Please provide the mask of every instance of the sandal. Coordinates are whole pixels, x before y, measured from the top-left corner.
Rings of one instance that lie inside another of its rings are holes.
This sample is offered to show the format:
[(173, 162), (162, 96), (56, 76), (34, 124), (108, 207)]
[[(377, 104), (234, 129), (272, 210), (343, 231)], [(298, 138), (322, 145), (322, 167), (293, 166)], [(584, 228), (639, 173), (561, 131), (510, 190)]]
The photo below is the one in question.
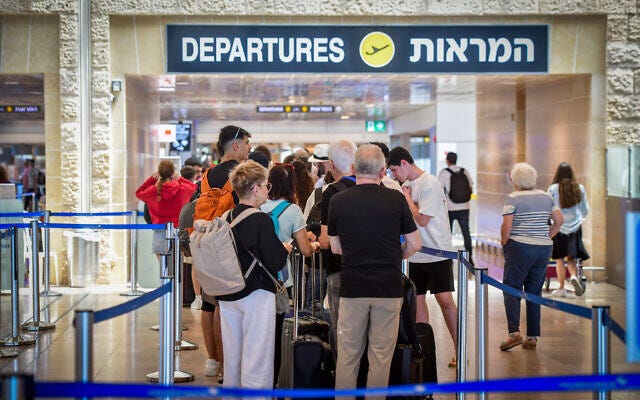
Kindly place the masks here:
[(500, 350), (505, 351), (522, 344), (523, 340), (522, 336), (518, 333), (510, 333), (509, 336), (508, 340), (502, 342), (500, 346)]
[(537, 338), (533, 337), (528, 337), (525, 343), (521, 344), (524, 349), (531, 350), (536, 350), (537, 344)]
[(449, 363), (448, 366), (450, 368), (456, 368), (457, 366), (457, 364), (456, 357), (453, 357)]

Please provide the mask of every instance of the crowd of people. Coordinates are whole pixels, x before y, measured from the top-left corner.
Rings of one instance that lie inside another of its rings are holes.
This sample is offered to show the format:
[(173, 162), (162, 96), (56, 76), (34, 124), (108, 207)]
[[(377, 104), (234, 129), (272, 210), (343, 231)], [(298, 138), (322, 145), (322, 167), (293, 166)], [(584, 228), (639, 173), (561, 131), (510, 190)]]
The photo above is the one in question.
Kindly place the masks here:
[[(452, 260), (419, 252), (420, 246), (453, 251), (451, 230), (454, 220), (459, 222), (470, 259), (472, 250), (469, 229), (469, 198), (473, 183), (468, 172), (457, 166), (457, 155), (451, 151), (447, 156), (447, 168), (436, 177), (418, 167), (409, 151), (401, 146), (390, 150), (382, 142), (360, 145), (344, 140), (315, 146), (311, 154), (301, 149), (279, 163), (273, 163), (269, 149), (261, 145), (251, 153), (250, 133), (232, 124), (221, 129), (218, 139), (219, 164), (203, 171), (202, 165), (190, 158), (178, 175), (171, 161), (161, 161), (157, 171), (142, 184), (135, 194), (146, 203), (153, 223), (171, 222), (185, 229), (193, 226), (193, 205), (201, 194), (215, 189), (233, 196), (226, 219), (231, 221), (250, 208), (260, 209), (239, 222), (234, 228), (238, 259), (243, 272), (249, 271), (244, 289), (236, 293), (214, 297), (201, 293), (195, 277), (196, 297), (191, 307), (202, 309), (201, 325), (208, 356), (204, 375), (219, 377), (226, 387), (269, 388), (277, 384), (280, 365), (280, 339), (285, 311), (276, 308), (277, 281), (289, 288), (295, 284), (288, 256), (295, 246), (306, 258), (322, 253), (326, 276), (318, 275), (315, 280), (326, 288), (331, 347), (336, 356), (336, 388), (355, 388), (361, 357), (366, 353), (369, 365), (367, 387), (386, 387), (397, 336), (402, 301), (401, 260), (409, 259), (409, 276), (417, 290), (416, 323), (429, 323), (426, 294), (434, 294), (451, 337), (452, 354), (456, 354), (458, 325)], [(558, 275), (561, 285), (553, 296), (568, 296), (564, 287), (565, 261), (576, 296), (585, 291), (577, 276), (576, 260), (589, 258), (581, 238), (581, 225), (589, 210), (584, 187), (578, 184), (570, 166), (562, 162), (547, 193), (536, 188), (537, 172), (527, 163), (517, 163), (509, 174), (516, 190), (505, 198), (501, 236), (505, 259), (503, 283), (525, 292), (540, 295), (549, 259), (558, 259)], [(520, 299), (504, 294), (508, 336), (499, 349), (508, 350), (519, 345), (534, 351), (540, 335), (540, 306), (527, 302), (527, 339), (520, 332)], [(154, 233), (153, 252), (164, 252), (164, 231)], [(461, 201), (458, 183), (466, 174), (467, 180)], [(307, 265), (304, 270), (310, 275), (318, 272)], [(455, 367), (458, 361), (453, 355), (448, 367)], [(256, 259), (266, 268), (252, 268)]]

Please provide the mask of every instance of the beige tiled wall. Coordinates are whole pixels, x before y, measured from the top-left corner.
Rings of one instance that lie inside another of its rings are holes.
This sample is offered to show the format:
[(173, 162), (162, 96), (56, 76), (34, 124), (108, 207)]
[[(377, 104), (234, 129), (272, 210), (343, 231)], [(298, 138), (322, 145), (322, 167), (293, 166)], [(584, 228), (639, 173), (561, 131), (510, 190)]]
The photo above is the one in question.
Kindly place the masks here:
[[(592, 256), (590, 263), (597, 266), (605, 265), (605, 216), (604, 201), (605, 197), (604, 138), (601, 132), (603, 109), (593, 109), (592, 96), (597, 96), (592, 85), (593, 78), (589, 74), (540, 77), (527, 79), (524, 85), (516, 84), (510, 86), (508, 79), (502, 79), (500, 84), (485, 80), (478, 84), (478, 131), (478, 154), (478, 233), (498, 238), (501, 219), (501, 211), (505, 196), (514, 190), (506, 175), (515, 162), (524, 161), (534, 166), (538, 172), (538, 188), (545, 190), (550, 184), (558, 164), (563, 161), (569, 162), (575, 170), (578, 181), (585, 186), (591, 209), (590, 215), (583, 227), (585, 242)], [(521, 123), (525, 125), (522, 133), (519, 128)]]

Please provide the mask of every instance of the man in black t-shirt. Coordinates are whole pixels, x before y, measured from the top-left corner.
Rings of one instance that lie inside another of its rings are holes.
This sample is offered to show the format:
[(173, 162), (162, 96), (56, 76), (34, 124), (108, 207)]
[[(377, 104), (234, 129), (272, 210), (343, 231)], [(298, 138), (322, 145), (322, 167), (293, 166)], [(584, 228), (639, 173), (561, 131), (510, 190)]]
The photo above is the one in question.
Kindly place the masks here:
[[(368, 338), (368, 350), (369, 370), (367, 380), (367, 388), (384, 387), (388, 384), (390, 366), (397, 338), (402, 295), (401, 260), (410, 256), (420, 248), (421, 240), (407, 202), (401, 192), (379, 185), (385, 173), (386, 165), (383, 154), (377, 146), (368, 144), (360, 147), (355, 155), (356, 186), (334, 195), (329, 206), (327, 228), (332, 252), (342, 255), (341, 283), (339, 297), (339, 315), (337, 325), (337, 342), (338, 348), (336, 378), (336, 389), (355, 388), (360, 361)], [(401, 245), (401, 235), (405, 240)]]
[(336, 353), (336, 329), (337, 329), (340, 281), (341, 257), (331, 252), (327, 230), (328, 212), (330, 203), (333, 196), (337, 193), (351, 187), (355, 186), (355, 178), (352, 174), (353, 163), (356, 150), (356, 146), (353, 142), (344, 140), (334, 142), (330, 143), (328, 150), (329, 163), (329, 168), (336, 182), (329, 185), (324, 191), (322, 196), (321, 211), (321, 232), (318, 240), (322, 248), (322, 258), (327, 274), (327, 295), (331, 320), (331, 331), (332, 335), (331, 342), (332, 348)]

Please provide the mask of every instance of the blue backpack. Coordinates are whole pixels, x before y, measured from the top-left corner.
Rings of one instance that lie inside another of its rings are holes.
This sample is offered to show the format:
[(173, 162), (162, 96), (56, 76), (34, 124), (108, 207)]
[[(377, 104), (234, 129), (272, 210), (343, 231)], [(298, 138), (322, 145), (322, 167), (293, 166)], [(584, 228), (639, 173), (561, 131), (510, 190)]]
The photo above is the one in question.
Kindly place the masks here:
[[(292, 204), (284, 199), (278, 205), (268, 212), (268, 214), (271, 218), (274, 225), (276, 236), (279, 232), (279, 216)], [(282, 282), (288, 281), (288, 270), (285, 265), (283, 269), (278, 272), (278, 279)]]
[(283, 200), (275, 207), (270, 211), (268, 213), (272, 220), (275, 229), (276, 235), (279, 233), (279, 221), (278, 219), (283, 212), (290, 206), (291, 206), (291, 203), (285, 200)]

